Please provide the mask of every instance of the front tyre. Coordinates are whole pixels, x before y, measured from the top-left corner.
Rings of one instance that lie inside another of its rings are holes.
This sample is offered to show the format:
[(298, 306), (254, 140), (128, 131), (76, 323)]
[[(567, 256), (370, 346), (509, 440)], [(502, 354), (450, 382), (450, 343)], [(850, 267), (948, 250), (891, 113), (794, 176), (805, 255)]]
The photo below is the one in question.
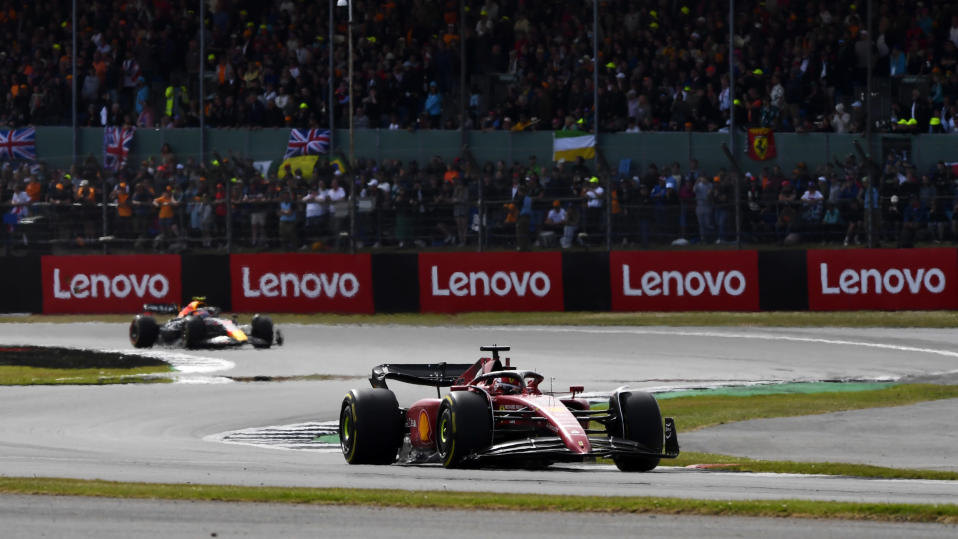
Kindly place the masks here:
[(201, 347), (206, 337), (206, 328), (205, 321), (200, 317), (191, 315), (186, 318), (183, 331), (184, 341), (186, 348), (193, 349)]
[(350, 464), (392, 464), (396, 460), (399, 449), (402, 445), (404, 422), (395, 395), (388, 389), (375, 388), (359, 390), (355, 389), (349, 391), (342, 403), (339, 421), (339, 434), (341, 446), (346, 461)]
[(131, 323), (129, 329), (129, 338), (132, 345), (137, 348), (148, 348), (153, 346), (157, 339), (159, 332), (159, 328), (154, 318), (151, 316), (141, 314), (136, 316)]
[[(662, 416), (655, 398), (650, 393), (642, 392), (621, 391), (611, 395), (609, 407), (617, 419), (608, 426), (609, 436), (618, 436), (643, 445), (648, 450), (662, 454), (664, 441)], [(635, 472), (643, 472), (652, 470), (659, 465), (660, 460), (659, 456), (614, 456), (613, 460), (620, 471)]]
[(449, 468), (462, 467), (469, 463), (468, 458), (475, 453), (486, 448), (491, 444), (492, 432), (492, 414), (487, 400), (483, 395), (470, 391), (453, 391), (444, 398), (439, 408), (437, 427), (437, 451), (444, 467)]
[(259, 348), (268, 348), (272, 345), (274, 333), (273, 328), (273, 324), (270, 318), (266, 316), (257, 314), (252, 318), (250, 335), (257, 341), (263, 344), (255, 344)]

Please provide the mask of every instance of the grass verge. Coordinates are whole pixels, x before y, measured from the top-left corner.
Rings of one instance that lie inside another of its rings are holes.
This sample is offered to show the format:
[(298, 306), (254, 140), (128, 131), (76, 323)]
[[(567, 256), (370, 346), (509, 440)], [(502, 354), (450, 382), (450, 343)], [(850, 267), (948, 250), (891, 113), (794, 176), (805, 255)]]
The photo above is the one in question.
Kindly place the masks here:
[(730, 501), (726, 500), (695, 500), (655, 497), (596, 497), (526, 494), (479, 493), (431, 491), (257, 487), (131, 483), (52, 478), (0, 478), (0, 494), (77, 496), (204, 501), (344, 505), (363, 505), (426, 509), (498, 510), (613, 513), (646, 513), (684, 515), (851, 519), (896, 522), (958, 523), (958, 504), (933, 505), (827, 502), (795, 500)]
[(760, 473), (806, 474), (836, 475), (880, 479), (913, 479), (958, 481), (958, 472), (929, 470), (889, 468), (885, 467), (845, 463), (819, 462), (766, 461), (731, 456), (691, 452), (684, 452), (677, 458), (662, 462), (667, 466), (696, 467), (706, 469), (714, 468), (728, 471)]
[[(521, 325), (618, 326), (745, 326), (768, 327), (905, 327), (950, 328), (958, 326), (958, 311), (856, 311), (852, 312), (771, 312), (751, 313), (729, 312), (664, 312), (622, 313), (600, 312), (538, 312), (517, 314), (491, 312), (465, 313), (454, 315), (405, 313), (401, 314), (353, 315), (315, 314), (270, 314), (275, 323), (328, 324), (398, 324), (422, 326)], [(64, 323), (95, 321), (128, 323), (133, 315), (0, 315), (0, 323), (24, 323), (41, 322)], [(248, 314), (238, 314), (242, 321)]]
[(952, 398), (958, 398), (958, 386), (926, 384), (903, 384), (881, 389), (866, 391), (801, 394), (779, 394), (744, 396), (710, 395), (681, 397), (658, 400), (663, 415), (675, 418), (679, 433), (732, 422), (755, 419), (800, 416), (879, 407), (903, 406), (922, 402)]
[(171, 371), (170, 366), (152, 366), (132, 368), (111, 368), (103, 369), (97, 368), (79, 369), (45, 368), (25, 366), (18, 366), (0, 365), (0, 386), (27, 385), (94, 385), (144, 383), (167, 383), (171, 381), (168, 377), (157, 376)]

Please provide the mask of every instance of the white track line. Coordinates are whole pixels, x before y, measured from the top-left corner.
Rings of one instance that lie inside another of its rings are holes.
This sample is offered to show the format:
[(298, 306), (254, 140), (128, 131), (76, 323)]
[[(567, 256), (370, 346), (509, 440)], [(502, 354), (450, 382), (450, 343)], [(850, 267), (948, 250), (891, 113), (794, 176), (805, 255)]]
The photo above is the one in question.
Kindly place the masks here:
[[(882, 343), (833, 339), (767, 334), (728, 333), (708, 331), (659, 330), (639, 328), (599, 328), (577, 327), (562, 327), (563, 332), (573, 331), (594, 334), (621, 334), (644, 335), (677, 336), (741, 339), (772, 341), (785, 341), (821, 344), (865, 347), (896, 351), (933, 354), (953, 358), (958, 358), (958, 352), (949, 350)], [(485, 328), (501, 331), (520, 332), (536, 331), (541, 332), (552, 332), (557, 331), (547, 326), (532, 326), (524, 327), (501, 326)], [(958, 373), (958, 369), (936, 373), (927, 373), (933, 375)]]

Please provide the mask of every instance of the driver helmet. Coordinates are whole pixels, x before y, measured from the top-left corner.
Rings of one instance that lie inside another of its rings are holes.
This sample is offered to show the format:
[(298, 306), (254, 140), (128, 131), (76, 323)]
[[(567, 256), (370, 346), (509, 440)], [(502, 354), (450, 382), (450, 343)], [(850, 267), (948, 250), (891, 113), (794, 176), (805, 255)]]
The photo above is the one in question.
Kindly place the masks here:
[(199, 310), (204, 308), (207, 306), (203, 300), (194, 300), (189, 303), (180, 311), (179, 316), (184, 317), (194, 313)]
[(521, 388), (519, 385), (511, 383), (503, 378), (496, 378), (493, 384), (493, 389), (494, 393), (501, 394), (517, 394), (521, 392)]

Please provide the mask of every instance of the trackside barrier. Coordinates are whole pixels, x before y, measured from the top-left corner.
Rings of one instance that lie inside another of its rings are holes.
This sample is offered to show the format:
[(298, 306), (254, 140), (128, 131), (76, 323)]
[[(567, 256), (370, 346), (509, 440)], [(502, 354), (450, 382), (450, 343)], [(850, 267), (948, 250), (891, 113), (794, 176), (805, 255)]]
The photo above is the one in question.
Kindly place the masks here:
[(958, 309), (958, 249), (932, 248), (894, 250), (673, 251), (428, 253), (318, 254), (18, 256), (0, 258), (0, 312), (85, 313), (136, 313), (144, 303), (184, 303), (194, 296), (205, 296), (208, 302), (236, 312), (289, 312), (370, 313), (500, 311), (663, 311), (886, 310)]
[(755, 251), (732, 251), (671, 252), (665, 251), (615, 251), (610, 253), (612, 311), (756, 311), (759, 307), (759, 285), (757, 255)]
[(233, 309), (242, 312), (296, 312), (300, 313), (317, 312), (368, 314), (374, 313), (374, 305), (370, 258), (368, 254), (349, 255), (341, 254), (248, 254), (230, 256), (230, 276)]
[(921, 310), (958, 308), (958, 260), (955, 249), (882, 250), (812, 250), (807, 253), (808, 294), (810, 310)]
[(181, 274), (180, 257), (175, 255), (83, 255), (77, 256), (43, 256), (41, 260), (42, 312), (47, 314), (116, 313), (131, 313), (141, 311), (143, 303), (178, 303), (181, 297)]
[(560, 311), (564, 309), (561, 253), (555, 252), (539, 253), (517, 253), (495, 252), (491, 253), (423, 253), (419, 255), (418, 271), (419, 275), (420, 307), (422, 312), (452, 313), (474, 311)]
[(0, 257), (0, 312), (7, 313), (38, 313), (43, 311), (41, 283), (41, 256), (32, 255), (19, 257)]

